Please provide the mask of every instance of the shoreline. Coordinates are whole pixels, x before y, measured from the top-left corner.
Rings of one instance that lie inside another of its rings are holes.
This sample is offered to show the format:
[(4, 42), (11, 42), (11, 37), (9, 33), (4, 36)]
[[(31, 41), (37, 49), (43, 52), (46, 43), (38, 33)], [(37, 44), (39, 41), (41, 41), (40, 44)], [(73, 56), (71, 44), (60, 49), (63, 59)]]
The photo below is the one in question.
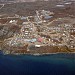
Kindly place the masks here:
[[(64, 54), (75, 54), (75, 52), (68, 52), (70, 53), (66, 52), (57, 52), (55, 53), (41, 53), (43, 54), (38, 53), (32, 54), (34, 53), (20, 53), (8, 54), (1, 53), (1, 55), (17, 55), (15, 56), (24, 55), (29, 55), (36, 56), (40, 56), (51, 55)], [(1, 50), (0, 50), (1, 52), (3, 51)]]

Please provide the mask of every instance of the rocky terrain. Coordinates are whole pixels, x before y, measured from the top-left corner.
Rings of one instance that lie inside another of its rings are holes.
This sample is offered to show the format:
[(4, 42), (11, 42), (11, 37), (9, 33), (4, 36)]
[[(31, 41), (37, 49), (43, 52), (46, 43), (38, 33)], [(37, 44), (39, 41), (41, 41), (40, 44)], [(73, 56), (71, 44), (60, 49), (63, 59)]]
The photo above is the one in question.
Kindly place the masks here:
[[(56, 7), (57, 4), (61, 4), (61, 2), (55, 1), (56, 0), (48, 1), (48, 2), (43, 2), (42, 0), (41, 2), (33, 2), (31, 3), (32, 2), (14, 3), (14, 4), (5, 4), (5, 6), (2, 9), (0, 9), (0, 14), (7, 14), (7, 15), (12, 15), (12, 14), (19, 14), (19, 15), (34, 15), (35, 14), (35, 10), (41, 10), (41, 9), (45, 9), (45, 10), (53, 10), (53, 11), (57, 12), (56, 15), (60, 10), (61, 12), (63, 11), (64, 13), (67, 13), (68, 10), (68, 13), (70, 13), (70, 14), (74, 14), (75, 5), (74, 5), (74, 2), (72, 3), (72, 5), (69, 6), (69, 5), (65, 5), (65, 8), (64, 9), (61, 9)], [(63, 3), (62, 3), (63, 4)], [(8, 10), (8, 11), (7, 11)], [(58, 11), (58, 12), (57, 11)], [(10, 12), (10, 13), (9, 13)]]
[(13, 26), (9, 25), (2, 26), (1, 24), (0, 29), (0, 39), (4, 39), (12, 37), (14, 34), (19, 33), (20, 27), (19, 26), (11, 25)]

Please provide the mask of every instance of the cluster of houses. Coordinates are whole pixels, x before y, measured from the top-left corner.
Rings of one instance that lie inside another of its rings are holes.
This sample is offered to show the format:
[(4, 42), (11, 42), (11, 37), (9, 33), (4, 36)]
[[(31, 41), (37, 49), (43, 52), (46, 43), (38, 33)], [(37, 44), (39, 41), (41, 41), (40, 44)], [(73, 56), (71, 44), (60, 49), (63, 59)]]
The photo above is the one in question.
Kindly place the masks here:
[[(75, 29), (72, 25), (66, 24), (63, 22), (64, 23), (59, 22), (64, 20), (62, 19), (58, 19), (50, 22), (49, 20), (53, 17), (54, 13), (49, 11), (43, 10), (41, 10), (37, 11), (36, 9), (36, 15), (32, 16), (28, 16), (26, 17), (22, 16), (22, 17), (17, 15), (17, 19), (13, 20), (15, 19), (11, 19), (9, 22), (9, 24), (16, 24), (16, 26), (18, 21), (19, 21), (23, 22), (19, 25), (21, 25), (20, 34), (17, 34), (20, 36), (16, 37), (18, 36), (14, 36), (12, 39), (16, 38), (17, 39), (19, 38), (20, 41), (17, 42), (16, 40), (17, 44), (19, 42), (24, 42), (22, 43), (27, 42), (32, 43), (36, 45), (37, 47), (40, 43), (40, 45), (44, 44), (42, 45), (51, 45), (55, 46), (54, 45), (56, 46), (65, 45), (69, 48), (71, 49), (75, 49), (75, 44), (74, 46), (75, 42), (75, 37), (73, 33), (75, 33)], [(39, 32), (38, 30), (39, 28)]]

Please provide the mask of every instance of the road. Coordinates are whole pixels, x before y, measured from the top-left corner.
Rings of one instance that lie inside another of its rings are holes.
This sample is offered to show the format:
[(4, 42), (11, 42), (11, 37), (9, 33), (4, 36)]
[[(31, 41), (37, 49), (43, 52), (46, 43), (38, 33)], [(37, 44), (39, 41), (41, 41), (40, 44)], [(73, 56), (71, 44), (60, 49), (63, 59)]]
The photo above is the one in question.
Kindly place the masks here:
[(1, 9), (6, 5), (4, 4), (0, 4), (1, 5), (2, 5), (0, 8)]

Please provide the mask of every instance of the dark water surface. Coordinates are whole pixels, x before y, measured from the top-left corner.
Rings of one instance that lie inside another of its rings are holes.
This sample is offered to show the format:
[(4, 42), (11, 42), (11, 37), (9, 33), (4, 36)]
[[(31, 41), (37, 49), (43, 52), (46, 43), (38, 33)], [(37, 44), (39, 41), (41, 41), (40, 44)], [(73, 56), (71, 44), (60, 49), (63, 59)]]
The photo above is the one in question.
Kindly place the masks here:
[(50, 55), (38, 56), (24, 55), (17, 55), (19, 56), (13, 55), (1, 55), (0, 53), (0, 75), (75, 75), (75, 54), (58, 54), (52, 55), (54, 54)]

